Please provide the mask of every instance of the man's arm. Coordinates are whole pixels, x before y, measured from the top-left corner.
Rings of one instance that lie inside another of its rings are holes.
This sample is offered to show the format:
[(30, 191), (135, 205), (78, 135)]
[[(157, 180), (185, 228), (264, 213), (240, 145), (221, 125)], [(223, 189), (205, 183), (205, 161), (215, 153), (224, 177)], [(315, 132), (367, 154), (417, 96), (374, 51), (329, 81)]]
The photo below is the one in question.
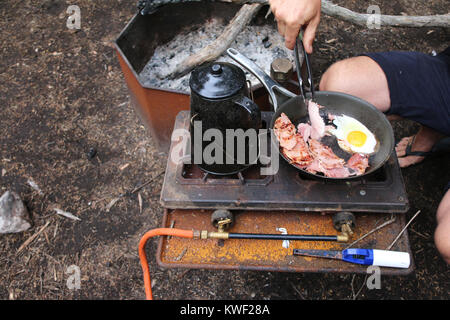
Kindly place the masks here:
[(321, 0), (269, 0), (271, 10), (277, 21), (279, 33), (285, 38), (285, 43), (286, 47), (292, 50), (294, 48), (296, 38), (299, 34), (300, 28), (304, 27), (304, 34), (303, 38), (305, 49), (307, 53), (312, 53), (312, 46), (316, 31), (320, 21), (321, 4)]

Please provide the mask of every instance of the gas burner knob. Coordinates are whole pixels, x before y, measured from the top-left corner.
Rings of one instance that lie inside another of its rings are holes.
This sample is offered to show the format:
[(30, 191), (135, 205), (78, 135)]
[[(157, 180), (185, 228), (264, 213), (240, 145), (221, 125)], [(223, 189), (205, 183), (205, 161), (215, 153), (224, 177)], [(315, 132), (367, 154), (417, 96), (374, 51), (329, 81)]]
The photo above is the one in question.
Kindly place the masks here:
[(234, 223), (234, 215), (231, 211), (222, 209), (218, 209), (213, 212), (211, 216), (211, 222), (213, 226), (219, 229), (219, 231), (223, 231), (231, 227)]

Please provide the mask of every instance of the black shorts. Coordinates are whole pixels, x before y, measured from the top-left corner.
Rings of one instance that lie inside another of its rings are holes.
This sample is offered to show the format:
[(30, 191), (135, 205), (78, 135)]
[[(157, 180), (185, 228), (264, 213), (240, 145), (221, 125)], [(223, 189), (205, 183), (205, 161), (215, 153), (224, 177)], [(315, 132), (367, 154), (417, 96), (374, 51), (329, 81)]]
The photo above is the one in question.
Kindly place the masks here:
[(450, 137), (450, 47), (443, 52), (435, 56), (433, 56), (418, 52), (404, 52), (396, 51), (390, 52), (370, 53), (364, 54), (378, 63), (383, 70), (386, 76), (390, 93), (391, 107), (386, 114), (395, 114), (405, 118), (410, 119), (444, 134)]

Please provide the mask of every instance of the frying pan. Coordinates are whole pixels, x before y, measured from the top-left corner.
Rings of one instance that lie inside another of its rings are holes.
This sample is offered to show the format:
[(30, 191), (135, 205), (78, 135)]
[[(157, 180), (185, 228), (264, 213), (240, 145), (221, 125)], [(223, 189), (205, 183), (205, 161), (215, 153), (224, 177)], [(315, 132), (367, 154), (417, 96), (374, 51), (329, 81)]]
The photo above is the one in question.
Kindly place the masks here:
[[(342, 178), (327, 177), (320, 173), (314, 174), (303, 169), (291, 161), (280, 152), (281, 156), (292, 166), (306, 175), (315, 178), (330, 180), (345, 180), (358, 179), (374, 172), (381, 167), (390, 157), (394, 147), (394, 136), (392, 128), (384, 114), (377, 109), (371, 104), (357, 97), (343, 93), (327, 91), (314, 91), (309, 65), (309, 60), (307, 64), (308, 78), (311, 92), (307, 93), (301, 78), (299, 76), (299, 82), (302, 95), (297, 95), (284, 88), (272, 79), (260, 68), (256, 64), (233, 48), (228, 48), (227, 53), (229, 56), (259, 79), (268, 92), (273, 105), (274, 110), (269, 129), (273, 129), (275, 121), (282, 113), (286, 114), (291, 121), (296, 127), (301, 122), (306, 122), (309, 120), (308, 111), (306, 105), (306, 99), (311, 99), (320, 105), (325, 107), (326, 112), (336, 115), (346, 115), (355, 118), (367, 127), (375, 136), (378, 142), (377, 146), (378, 150), (369, 157), (369, 166), (364, 174)], [(335, 138), (324, 137), (321, 142), (331, 148), (336, 155), (347, 161), (351, 155), (340, 149)], [(305, 60), (308, 55), (304, 52)], [(299, 74), (299, 69), (297, 65), (297, 71)], [(332, 141), (323, 141), (328, 139)]]

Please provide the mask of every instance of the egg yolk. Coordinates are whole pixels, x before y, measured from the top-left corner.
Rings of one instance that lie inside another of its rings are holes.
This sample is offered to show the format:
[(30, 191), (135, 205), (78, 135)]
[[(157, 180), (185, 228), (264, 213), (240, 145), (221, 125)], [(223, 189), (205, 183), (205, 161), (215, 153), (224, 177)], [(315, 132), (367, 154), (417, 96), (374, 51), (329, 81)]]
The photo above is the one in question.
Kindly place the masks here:
[(359, 147), (363, 146), (365, 143), (367, 138), (366, 134), (360, 131), (351, 131), (347, 136), (347, 141), (352, 145)]

